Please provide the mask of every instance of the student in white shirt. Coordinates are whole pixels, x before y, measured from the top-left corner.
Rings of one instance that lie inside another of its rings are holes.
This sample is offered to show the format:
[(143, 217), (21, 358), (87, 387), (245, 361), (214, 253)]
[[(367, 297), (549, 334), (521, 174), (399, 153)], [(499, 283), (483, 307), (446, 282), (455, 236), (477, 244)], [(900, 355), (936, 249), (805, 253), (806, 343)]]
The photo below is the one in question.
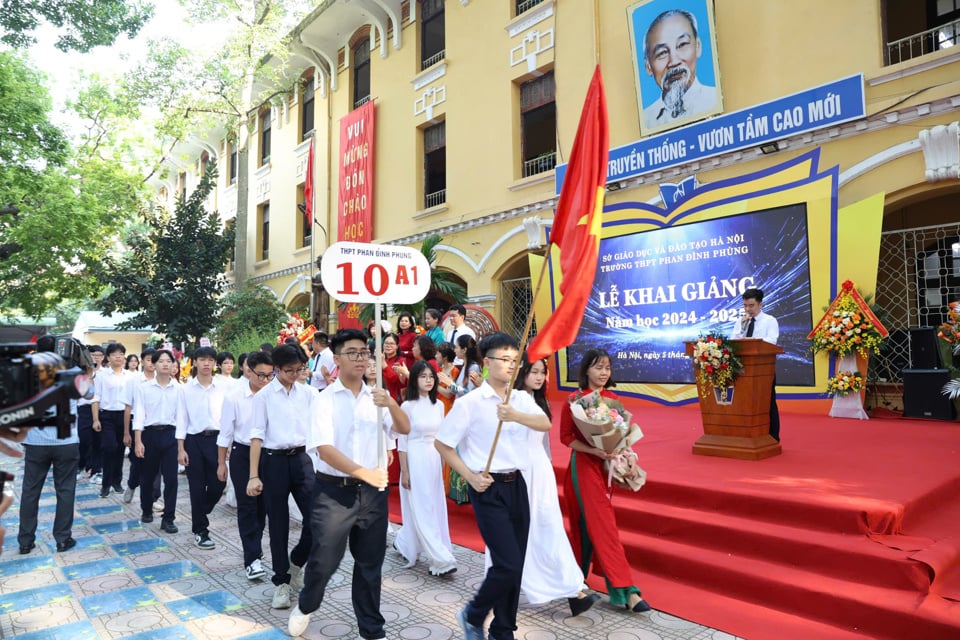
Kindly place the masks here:
[[(141, 465), (142, 461), (135, 453), (135, 449), (130, 428), (132, 424), (132, 411), (134, 396), (134, 391), (136, 387), (155, 378), (156, 370), (152, 359), (156, 349), (148, 348), (143, 351), (137, 361), (142, 366), (142, 370), (136, 371), (131, 370), (133, 374), (128, 384), (127, 397), (128, 402), (124, 419), (124, 442), (130, 441), (129, 462), (127, 486), (124, 492), (123, 501), (131, 504), (136, 489), (140, 486), (142, 473)], [(154, 497), (161, 496), (160, 474), (157, 474), (153, 490)], [(130, 364), (130, 355), (126, 361)]]
[[(488, 369), (488, 376), (478, 389), (458, 399), (442, 423), (434, 444), (446, 463), (469, 483), (470, 502), (474, 510), (479, 530), (492, 557), (492, 564), (474, 597), (456, 616), (467, 640), (485, 640), (483, 624), (491, 610), (494, 616), (489, 628), (489, 637), (495, 640), (512, 639), (517, 628), (516, 619), (530, 520), (530, 508), (526, 484), (521, 470), (528, 465), (529, 431), (547, 432), (552, 424), (528, 392), (513, 392), (505, 402), (513, 372), (521, 360), (517, 343), (510, 335), (498, 332), (484, 337), (479, 346), (483, 364)], [(484, 473), (499, 421), (503, 423), (488, 475)]]
[(323, 332), (316, 332), (313, 337), (313, 348), (315, 355), (310, 361), (309, 366), (311, 371), (310, 384), (315, 388), (322, 391), (333, 379), (332, 374), (335, 367), (332, 350), (329, 347), (329, 335)]
[(288, 621), (288, 630), (291, 636), (301, 636), (309, 624), (310, 615), (320, 607), (327, 584), (341, 562), (348, 543), (354, 558), (352, 601), (361, 637), (369, 640), (384, 638), (384, 618), (380, 611), (381, 580), (388, 522), (388, 477), (386, 467), (379, 464), (377, 407), (385, 408), (382, 428), (404, 435), (410, 432), (409, 418), (387, 392), (364, 385), (363, 377), (370, 354), (364, 333), (355, 329), (343, 329), (333, 336), (330, 344), (340, 376), (321, 393), (317, 401), (307, 445), (316, 473), (316, 486), (310, 518), (314, 528), (313, 544), (305, 574), (305, 585)]
[(153, 492), (159, 483), (154, 480), (162, 475), (164, 486), (164, 503), (160, 528), (167, 533), (177, 533), (178, 529), (174, 523), (178, 488), (176, 427), (180, 405), (181, 386), (172, 376), (177, 364), (173, 353), (165, 348), (152, 353), (149, 357), (156, 370), (156, 374), (152, 379), (136, 385), (133, 389), (133, 419), (134, 451), (140, 462), (140, 489), (141, 522), (148, 523), (153, 521), (153, 503), (158, 496)]
[(225, 399), (221, 416), (220, 433), (217, 438), (218, 452), (218, 479), (226, 481), (228, 470), (226, 462), (229, 456), (229, 473), (236, 498), (237, 521), (243, 552), (243, 562), (248, 580), (258, 580), (267, 574), (262, 565), (262, 536), (266, 521), (266, 508), (262, 495), (249, 496), (246, 489), (250, 477), (259, 475), (259, 470), (250, 473), (251, 434), (254, 422), (254, 397), (275, 378), (274, 368), (270, 353), (254, 352), (245, 360), (250, 372)]
[(92, 407), (93, 420), (92, 429), (101, 433), (101, 449), (103, 460), (102, 484), (100, 498), (108, 497), (111, 489), (117, 493), (123, 493), (122, 480), (122, 473), (124, 449), (130, 442), (124, 442), (124, 419), (126, 407), (129, 401), (127, 395), (127, 382), (131, 379), (133, 374), (125, 368), (125, 346), (119, 343), (110, 343), (105, 350), (108, 368), (101, 368), (94, 379), (95, 397)]
[(300, 539), (288, 556), (290, 514), (287, 499), (292, 495), (301, 513), (310, 513), (315, 478), (311, 461), (305, 450), (316, 391), (298, 381), (306, 369), (307, 356), (298, 345), (284, 344), (273, 349), (272, 357), (277, 376), (253, 399), (253, 419), (250, 432), (250, 470), (245, 491), (250, 496), (263, 495), (268, 521), (273, 576), (272, 581), (275, 587), (272, 603), (273, 608), (288, 609), (296, 592), (302, 585), (302, 567), (306, 564), (312, 544), (311, 527), (308, 517), (303, 520)]
[(216, 364), (217, 352), (211, 347), (200, 347), (194, 352), (193, 361), (197, 375), (189, 379), (183, 386), (176, 424), (179, 463), (186, 467), (191, 506), (192, 530), (196, 546), (205, 550), (215, 549), (215, 543), (210, 539), (208, 515), (223, 495), (225, 483), (217, 477), (218, 456), (216, 438), (219, 434), (222, 405), (228, 390), (225, 383), (214, 378), (213, 371)]

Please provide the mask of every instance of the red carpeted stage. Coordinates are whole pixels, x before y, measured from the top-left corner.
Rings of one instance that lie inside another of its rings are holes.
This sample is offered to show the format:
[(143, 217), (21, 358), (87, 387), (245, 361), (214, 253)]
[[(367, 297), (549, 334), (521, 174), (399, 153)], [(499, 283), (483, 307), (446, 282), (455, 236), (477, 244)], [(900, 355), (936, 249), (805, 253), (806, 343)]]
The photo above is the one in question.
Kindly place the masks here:
[[(783, 455), (756, 462), (692, 455), (691, 445), (702, 432), (698, 406), (670, 407), (626, 402), (646, 435), (636, 447), (648, 476), (646, 487), (634, 495), (618, 489), (614, 497), (622, 537), (639, 586), (654, 608), (753, 640), (876, 638), (960, 639), (960, 423), (891, 418), (862, 421), (791, 412), (790, 402), (781, 402)], [(455, 542), (476, 549), (482, 548), (469, 505), (450, 504), (451, 532)], [(554, 463), (560, 480), (568, 462), (568, 452), (553, 432)], [(590, 576), (589, 585), (602, 591), (603, 580)], [(399, 504), (393, 491), (392, 511), (399, 519)]]

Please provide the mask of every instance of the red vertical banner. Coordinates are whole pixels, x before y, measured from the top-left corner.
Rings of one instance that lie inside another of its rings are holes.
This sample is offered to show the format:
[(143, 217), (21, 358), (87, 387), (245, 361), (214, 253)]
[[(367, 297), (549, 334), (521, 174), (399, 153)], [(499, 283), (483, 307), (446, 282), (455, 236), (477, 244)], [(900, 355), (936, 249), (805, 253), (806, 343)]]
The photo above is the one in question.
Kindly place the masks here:
[[(373, 237), (374, 164), (375, 120), (374, 101), (369, 101), (342, 118), (340, 122), (339, 184), (338, 188), (339, 200), (337, 241), (370, 242)], [(339, 311), (339, 327), (344, 328), (360, 328), (359, 309), (356, 304), (349, 304), (346, 309)]]

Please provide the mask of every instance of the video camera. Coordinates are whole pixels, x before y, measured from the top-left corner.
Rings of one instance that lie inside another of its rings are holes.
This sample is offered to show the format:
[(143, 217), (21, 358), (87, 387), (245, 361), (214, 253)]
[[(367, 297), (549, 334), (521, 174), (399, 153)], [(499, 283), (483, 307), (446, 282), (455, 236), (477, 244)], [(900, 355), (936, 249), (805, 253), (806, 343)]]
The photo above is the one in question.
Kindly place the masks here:
[[(91, 396), (92, 380), (88, 374), (93, 368), (92, 358), (84, 346), (75, 339), (68, 336), (52, 336), (55, 342), (53, 351), (34, 351), (38, 345), (27, 343), (12, 343), (0, 344), (0, 427), (18, 426), (57, 427), (57, 438), (64, 439), (70, 437), (72, 422), (70, 411), (70, 400)], [(56, 406), (56, 415), (49, 415), (47, 410)]]

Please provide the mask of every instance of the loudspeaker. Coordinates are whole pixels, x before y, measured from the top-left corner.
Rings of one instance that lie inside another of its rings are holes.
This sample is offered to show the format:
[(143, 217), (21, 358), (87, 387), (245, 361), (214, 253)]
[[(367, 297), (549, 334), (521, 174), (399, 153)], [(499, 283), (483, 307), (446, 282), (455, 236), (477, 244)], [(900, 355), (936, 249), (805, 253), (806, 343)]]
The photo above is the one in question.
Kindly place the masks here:
[(915, 327), (909, 329), (910, 357), (910, 369), (933, 370), (942, 366), (939, 354), (936, 329), (932, 327)]
[(946, 369), (906, 369), (902, 371), (903, 387), (903, 417), (931, 418), (945, 420), (953, 420), (955, 416), (953, 400), (942, 394), (942, 388), (950, 379), (950, 372)]

